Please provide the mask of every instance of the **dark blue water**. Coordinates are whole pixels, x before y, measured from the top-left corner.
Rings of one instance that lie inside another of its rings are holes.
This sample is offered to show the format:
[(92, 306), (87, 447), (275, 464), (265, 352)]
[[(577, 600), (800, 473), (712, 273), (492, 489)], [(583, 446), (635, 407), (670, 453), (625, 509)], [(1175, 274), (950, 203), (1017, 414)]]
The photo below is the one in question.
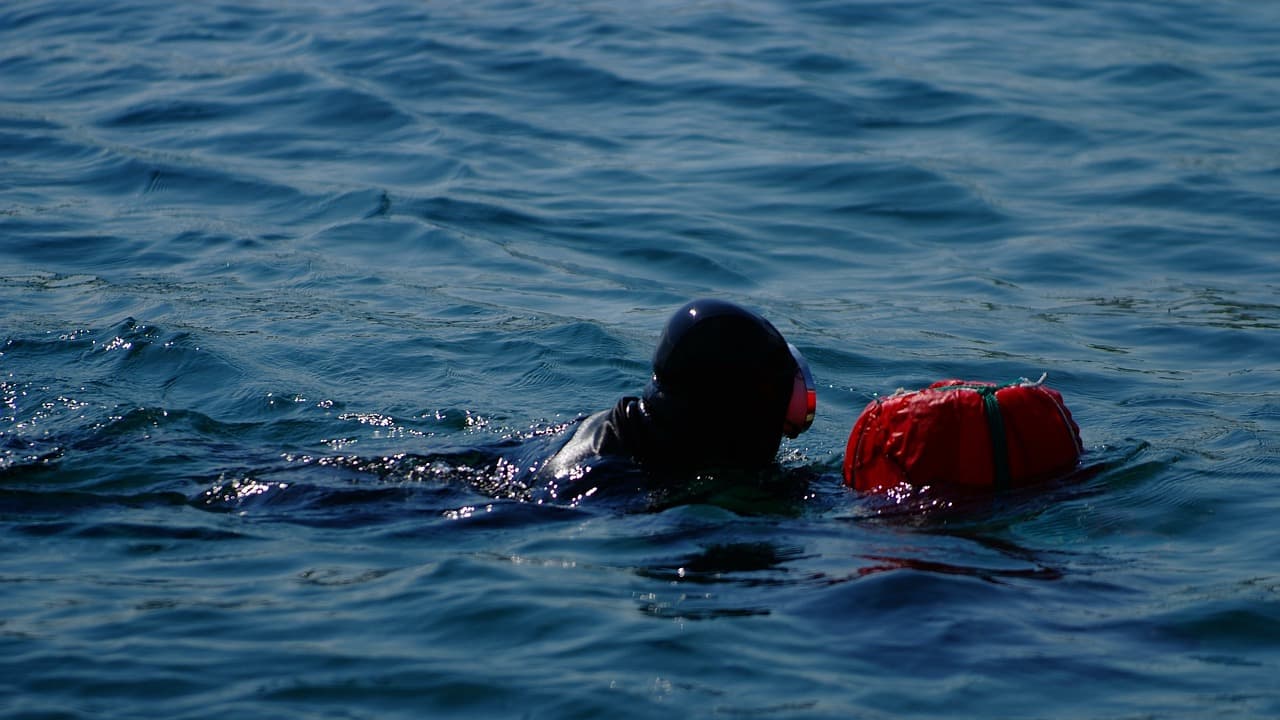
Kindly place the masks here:
[[(1203, 718), (1280, 716), (1280, 240), (1280, 4), (1265, 2), (576, 2), (293, 3), (9, 2), (0, 7), (0, 713), (10, 718), (831, 717)], [(520, 471), (572, 421), (642, 387), (661, 323), (686, 299), (710, 294), (757, 308), (809, 357), (819, 384), (819, 416), (811, 432), (783, 444), (781, 467), (804, 491), (787, 497), (691, 487), (662, 497), (535, 500)], [(949, 377), (1002, 382), (1047, 372), (1079, 420), (1088, 453), (1077, 478), (1032, 492), (952, 505), (930, 496), (895, 504), (845, 491), (838, 472), (849, 427), (871, 397)]]

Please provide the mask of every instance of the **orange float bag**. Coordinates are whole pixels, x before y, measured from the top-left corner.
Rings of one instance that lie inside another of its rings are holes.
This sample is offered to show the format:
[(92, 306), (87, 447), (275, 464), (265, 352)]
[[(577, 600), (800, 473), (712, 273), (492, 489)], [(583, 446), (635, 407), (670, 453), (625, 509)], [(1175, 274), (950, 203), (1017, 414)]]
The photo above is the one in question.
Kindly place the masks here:
[(887, 491), (902, 485), (1004, 490), (1060, 475), (1075, 467), (1083, 450), (1078, 428), (1059, 393), (1038, 382), (1025, 381), (1001, 386), (989, 383), (945, 380), (921, 390), (879, 398), (868, 404), (854, 425), (845, 452), (843, 472), (846, 485), (865, 492)]

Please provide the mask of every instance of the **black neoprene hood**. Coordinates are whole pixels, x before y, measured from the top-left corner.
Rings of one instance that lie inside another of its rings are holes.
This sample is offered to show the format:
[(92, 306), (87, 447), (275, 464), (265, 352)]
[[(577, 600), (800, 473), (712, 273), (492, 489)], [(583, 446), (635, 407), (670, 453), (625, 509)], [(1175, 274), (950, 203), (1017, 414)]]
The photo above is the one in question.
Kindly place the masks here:
[(713, 299), (699, 299), (688, 303), (675, 312), (666, 325), (654, 353), (653, 372), (656, 383), (668, 392), (697, 391), (699, 386), (714, 387), (734, 381), (747, 381), (753, 384), (776, 382), (780, 393), (788, 392), (796, 367), (785, 340), (772, 324), (759, 315), (730, 302)]
[(653, 375), (642, 401), (653, 437), (665, 438), (650, 461), (677, 464), (761, 467), (771, 462), (778, 448), (797, 365), (782, 335), (764, 318), (731, 302), (700, 298), (677, 310), (665, 327), (654, 354)]

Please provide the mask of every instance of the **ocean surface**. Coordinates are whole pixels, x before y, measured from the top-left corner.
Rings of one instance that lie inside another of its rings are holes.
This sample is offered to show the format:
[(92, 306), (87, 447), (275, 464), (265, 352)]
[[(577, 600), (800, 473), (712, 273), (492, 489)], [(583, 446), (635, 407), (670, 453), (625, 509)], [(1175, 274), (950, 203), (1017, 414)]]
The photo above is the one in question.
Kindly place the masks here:
[[(534, 3), (530, 1), (211, 2), (7, 0), (0, 8), (0, 716), (7, 718), (1257, 718), (1280, 716), (1280, 2), (1246, 0), (1089, 2), (751, 0)], [(723, 297), (762, 312), (810, 359), (820, 407), (811, 431), (783, 444), (776, 476), (799, 493), (693, 484), (664, 494), (539, 497), (527, 474), (577, 419), (643, 387), (661, 324), (687, 299)], [(1004, 382), (1046, 374), (1073, 412), (1087, 449), (1079, 473), (1029, 491), (960, 501), (932, 492), (896, 501), (847, 491), (839, 474), (850, 426), (872, 398), (946, 378)]]

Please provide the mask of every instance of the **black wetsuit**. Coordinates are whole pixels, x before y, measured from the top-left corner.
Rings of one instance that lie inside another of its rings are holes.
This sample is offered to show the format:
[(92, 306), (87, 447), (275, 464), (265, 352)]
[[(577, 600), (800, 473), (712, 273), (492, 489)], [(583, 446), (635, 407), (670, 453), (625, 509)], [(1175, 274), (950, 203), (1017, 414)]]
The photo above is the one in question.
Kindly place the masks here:
[(541, 479), (536, 496), (547, 501), (572, 505), (586, 501), (628, 511), (657, 511), (670, 507), (691, 504), (715, 505), (741, 514), (792, 514), (800, 512), (808, 495), (808, 485), (814, 474), (807, 469), (782, 469), (772, 455), (764, 461), (747, 466), (711, 467), (690, 465), (688, 460), (672, 463), (673, 457), (663, 449), (671, 439), (663, 440), (640, 398), (630, 396), (621, 398), (612, 408), (592, 414), (573, 427), (568, 440), (543, 464), (538, 474)]
[(575, 427), (567, 442), (543, 464), (541, 474), (557, 478), (570, 477), (598, 458), (609, 457), (641, 461), (646, 443), (644, 439), (647, 433), (644, 415), (638, 397), (627, 396), (620, 399), (613, 408), (590, 415)]
[(651, 394), (647, 399), (631, 396), (622, 397), (611, 409), (592, 414), (580, 422), (564, 445), (544, 463), (540, 475), (561, 478), (569, 477), (600, 459), (624, 460), (650, 471), (659, 471), (665, 474), (686, 474), (715, 469), (756, 470), (773, 465), (781, 436), (777, 433), (743, 433), (739, 436), (724, 432), (725, 428), (718, 426), (697, 426), (666, 419), (660, 405)]
[(603, 461), (619, 461), (665, 478), (686, 477), (724, 470), (749, 472), (774, 467), (799, 366), (798, 354), (769, 322), (754, 313), (724, 301), (703, 299), (687, 303), (670, 318), (655, 350), (652, 377), (641, 397), (624, 396), (610, 409), (589, 416), (574, 428), (568, 440), (542, 466), (538, 474), (562, 484), (582, 477)]

